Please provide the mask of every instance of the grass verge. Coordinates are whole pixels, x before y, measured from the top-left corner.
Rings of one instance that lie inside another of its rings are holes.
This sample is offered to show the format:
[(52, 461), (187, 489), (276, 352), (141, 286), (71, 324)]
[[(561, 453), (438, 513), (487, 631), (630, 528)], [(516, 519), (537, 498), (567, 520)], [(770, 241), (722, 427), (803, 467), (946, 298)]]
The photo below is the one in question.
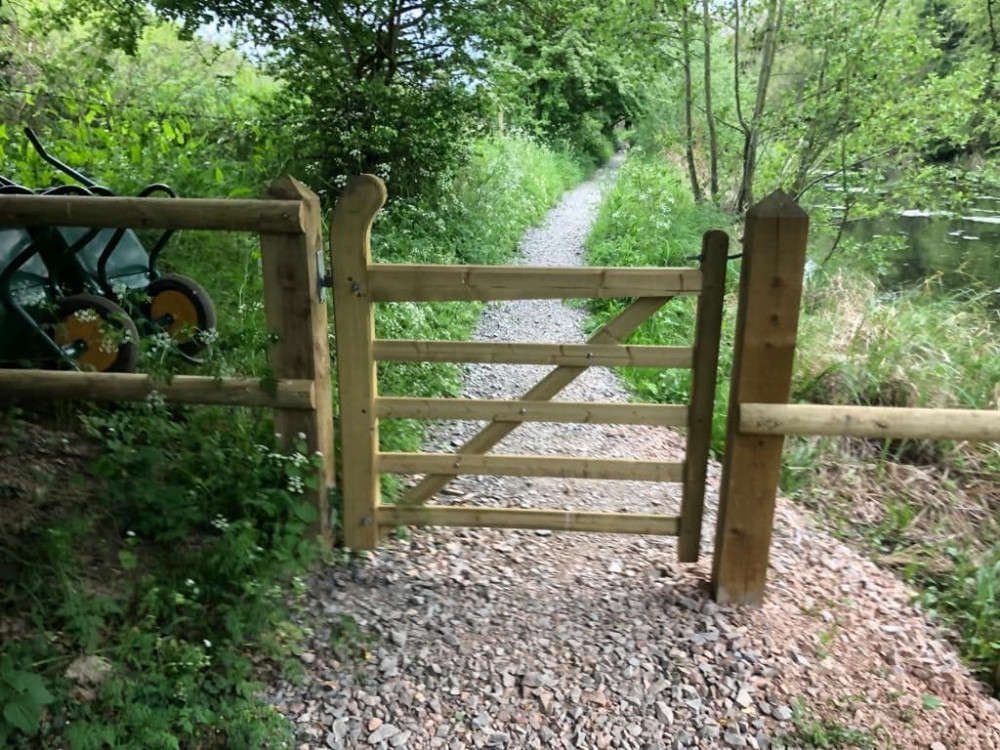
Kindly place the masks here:
[[(917, 603), (934, 619), (953, 629), (964, 656), (985, 678), (995, 674), (1000, 658), (1000, 456), (997, 447), (943, 442), (801, 438), (786, 441), (783, 488), (787, 494), (825, 516), (840, 537), (849, 540), (917, 586)], [(994, 387), (1000, 380), (999, 320), (981, 294), (947, 294), (932, 283), (893, 294), (881, 290), (873, 278), (856, 269), (869, 266), (844, 256), (837, 271), (813, 271), (806, 285), (792, 400), (818, 403), (994, 409)], [(704, 230), (732, 226), (732, 219), (692, 200), (681, 172), (663, 158), (632, 154), (603, 204), (588, 243), (588, 260), (595, 265), (690, 265)], [(676, 299), (633, 336), (633, 343), (681, 345), (691, 342), (694, 326), (694, 302)], [(687, 402), (690, 386), (689, 373), (625, 368), (622, 375), (639, 400)], [(721, 452), (732, 351), (737, 265), (732, 264), (724, 323), (713, 444), (717, 455)], [(591, 305), (593, 326), (601, 325), (621, 307), (618, 301), (599, 301)]]

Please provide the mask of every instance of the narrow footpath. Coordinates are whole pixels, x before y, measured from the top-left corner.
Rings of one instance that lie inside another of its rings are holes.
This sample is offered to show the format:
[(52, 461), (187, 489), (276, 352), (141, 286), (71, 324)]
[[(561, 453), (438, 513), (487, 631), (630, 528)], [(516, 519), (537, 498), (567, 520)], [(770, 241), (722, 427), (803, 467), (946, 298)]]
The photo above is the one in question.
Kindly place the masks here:
[[(298, 748), (726, 748), (811, 747), (810, 737), (840, 732), (843, 747), (995, 750), (1000, 747), (1000, 706), (965, 670), (955, 652), (911, 606), (905, 585), (818, 529), (811, 518), (782, 500), (778, 505), (767, 602), (758, 610), (718, 607), (707, 597), (719, 467), (710, 469), (701, 563), (680, 566), (674, 539), (501, 530), (415, 529), (404, 539), (392, 539), (360, 564), (321, 571), (310, 580), (309, 604), (318, 622), (302, 657), (305, 675), (299, 684), (274, 684), (268, 698), (296, 723)], [(449, 485), (434, 502), (475, 506), (678, 512), (680, 486), (635, 482), (465, 477)], [(503, 453), (681, 460), (684, 440), (670, 429), (626, 426), (523, 424), (494, 450)], [(536, 265), (581, 265), (585, 237), (616, 163), (564, 196), (543, 225), (526, 233), (517, 263)], [(585, 313), (555, 300), (491, 304), (479, 324), (476, 340), (582, 342)], [(550, 368), (489, 365), (468, 368), (465, 395), (480, 398), (517, 397)], [(559, 398), (568, 400), (625, 401), (628, 395), (613, 372), (593, 367)], [(448, 424), (433, 436), (429, 450), (455, 450), (481, 423)], [(345, 622), (373, 636), (362, 644)]]

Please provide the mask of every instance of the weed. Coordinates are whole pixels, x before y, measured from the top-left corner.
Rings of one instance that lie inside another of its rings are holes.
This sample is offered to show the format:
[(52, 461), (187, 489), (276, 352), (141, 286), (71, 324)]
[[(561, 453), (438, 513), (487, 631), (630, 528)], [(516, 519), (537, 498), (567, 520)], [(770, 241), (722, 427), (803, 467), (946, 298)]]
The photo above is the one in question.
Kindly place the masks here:
[(797, 735), (796, 739), (816, 748), (858, 748), (858, 750), (867, 750), (878, 747), (892, 747), (891, 741), (880, 727), (869, 728), (856, 728), (848, 726), (839, 721), (818, 716), (803, 700), (799, 699), (793, 713), (792, 721)]

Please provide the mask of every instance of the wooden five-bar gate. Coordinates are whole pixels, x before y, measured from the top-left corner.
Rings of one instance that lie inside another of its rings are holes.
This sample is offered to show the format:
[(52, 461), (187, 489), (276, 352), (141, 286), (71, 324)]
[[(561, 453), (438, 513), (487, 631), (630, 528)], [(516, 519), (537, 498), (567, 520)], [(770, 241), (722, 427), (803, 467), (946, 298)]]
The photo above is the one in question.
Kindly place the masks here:
[[(319, 199), (289, 176), (276, 180), (263, 200), (176, 199), (13, 195), (0, 195), (0, 226), (65, 226), (250, 231), (260, 235), (266, 321), (275, 336), (268, 356), (276, 379), (266, 385), (257, 379), (177, 376), (167, 382), (143, 374), (0, 370), (0, 397), (144, 400), (154, 391), (169, 402), (271, 407), (286, 449), (303, 433), (309, 450), (322, 456), (315, 485), (305, 490), (319, 512), (312, 533), (327, 541), (332, 538), (327, 496), (334, 480), (333, 406), (324, 285), (333, 283), (340, 396), (344, 542), (352, 548), (374, 548), (382, 531), (397, 525), (453, 525), (678, 535), (680, 561), (695, 561), (698, 555), (726, 267), (727, 238), (721, 231), (705, 235), (699, 268), (558, 268), (382, 265), (370, 262), (370, 224), (387, 197), (383, 183), (371, 175), (351, 181), (337, 203), (331, 234), (332, 276), (324, 279)], [(809, 434), (1000, 441), (1000, 412), (788, 404), (804, 275), (808, 218), (789, 196), (777, 191), (748, 210), (743, 240), (727, 428), (712, 565), (712, 589), (720, 603), (758, 603), (763, 600), (784, 435)], [(381, 340), (374, 338), (375, 302), (627, 297), (635, 300), (584, 344), (493, 343)], [(680, 516), (426, 505), (425, 501), (459, 474), (525, 475), (682, 482), (683, 492)], [(581, 458), (492, 455), (487, 451), (525, 421), (643, 424), (687, 427), (687, 453), (682, 463)], [(377, 361), (491, 362), (554, 365), (553, 369), (518, 400), (384, 398), (376, 392)], [(694, 382), (689, 406), (551, 401), (589, 366), (692, 367)], [(391, 418), (476, 420), (490, 423), (454, 454), (398, 454), (379, 451), (378, 420)], [(674, 296), (698, 295), (695, 341), (693, 348), (630, 346), (621, 342)], [(426, 475), (394, 506), (379, 503), (379, 475), (385, 472)]]
[[(680, 561), (695, 561), (698, 555), (715, 390), (728, 248), (727, 234), (717, 231), (705, 234), (699, 268), (611, 268), (412, 265), (372, 263), (370, 245), (370, 226), (387, 197), (383, 183), (372, 176), (360, 176), (347, 185), (335, 209), (331, 238), (341, 428), (343, 520), (346, 546), (359, 549), (374, 548), (385, 531), (399, 525), (470, 526), (667, 535), (678, 535)], [(613, 298), (635, 300), (583, 344), (392, 340), (375, 339), (375, 303), (590, 298)], [(425, 502), (459, 474), (679, 482), (684, 486), (680, 515), (431, 505)], [(492, 454), (487, 452), (524, 422), (599, 423), (686, 426), (687, 448), (683, 462)], [(555, 366), (518, 400), (382, 397), (377, 393), (377, 361), (415, 361), (551, 365)], [(590, 366), (692, 368), (691, 400), (689, 406), (551, 401)], [(453, 453), (394, 453), (379, 450), (379, 419), (483, 420), (489, 424)], [(694, 347), (630, 346), (621, 342), (674, 297), (698, 295)], [(380, 503), (380, 474), (424, 474), (394, 505)]]

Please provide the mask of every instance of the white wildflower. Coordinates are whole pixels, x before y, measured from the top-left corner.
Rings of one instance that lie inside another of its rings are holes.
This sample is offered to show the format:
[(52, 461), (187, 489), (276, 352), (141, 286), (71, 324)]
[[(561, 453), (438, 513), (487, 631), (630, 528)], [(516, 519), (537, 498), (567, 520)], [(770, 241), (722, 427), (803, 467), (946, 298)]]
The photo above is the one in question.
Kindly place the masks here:
[(87, 322), (96, 322), (100, 317), (97, 311), (91, 308), (85, 308), (75, 312), (73, 316), (77, 321), (86, 323)]

